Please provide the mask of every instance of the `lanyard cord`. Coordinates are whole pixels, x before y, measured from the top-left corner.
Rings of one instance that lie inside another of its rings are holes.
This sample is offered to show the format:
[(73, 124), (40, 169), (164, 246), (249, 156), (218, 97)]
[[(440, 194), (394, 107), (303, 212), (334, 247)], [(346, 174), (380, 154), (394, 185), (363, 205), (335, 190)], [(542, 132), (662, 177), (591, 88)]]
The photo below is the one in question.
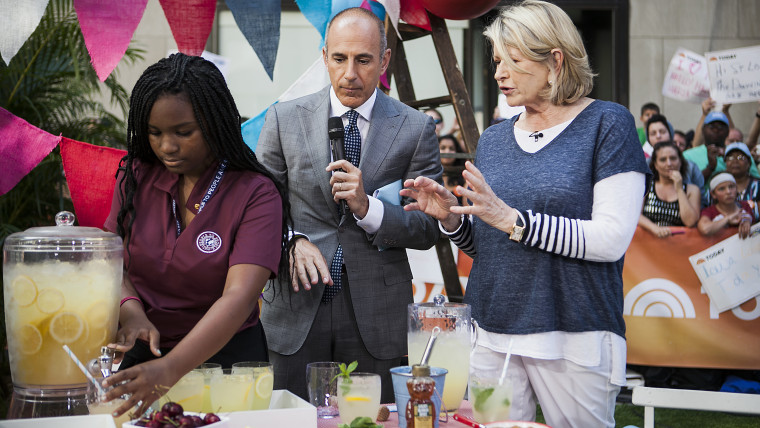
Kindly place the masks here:
[[(211, 182), (206, 192), (199, 205), (197, 214), (199, 214), (216, 191), (223, 177), (229, 160), (223, 160), (218, 167), (214, 178)], [(182, 231), (181, 223), (177, 211), (177, 204), (173, 197), (172, 199), (172, 210), (176, 224), (177, 236), (179, 237)]]

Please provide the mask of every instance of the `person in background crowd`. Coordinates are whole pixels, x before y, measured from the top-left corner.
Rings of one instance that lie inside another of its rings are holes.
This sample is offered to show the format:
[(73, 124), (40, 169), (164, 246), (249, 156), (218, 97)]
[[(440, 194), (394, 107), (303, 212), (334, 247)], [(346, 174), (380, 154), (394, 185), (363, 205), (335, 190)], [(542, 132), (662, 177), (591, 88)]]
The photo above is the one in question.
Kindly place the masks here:
[(118, 371), (103, 382), (114, 388), (107, 393), (108, 400), (130, 393), (130, 398), (114, 413), (121, 414), (140, 402), (139, 415), (183, 376), (203, 362), (215, 362), (229, 368), (236, 361), (268, 361), (267, 341), (259, 319), (259, 297), (266, 283), (277, 274), (282, 278), (289, 277), (287, 245), (290, 211), (283, 187), (279, 187), (242, 139), (239, 113), (222, 74), (214, 64), (200, 57), (176, 53), (148, 67), (135, 84), (130, 99), (127, 136), (127, 153), (120, 166), (111, 212), (104, 226), (124, 238), (124, 273), (117, 342), (107, 345), (125, 354)]
[[(726, 170), (726, 166), (723, 156), (725, 149), (725, 143), (729, 134), (729, 121), (726, 115), (721, 112), (710, 112), (705, 116), (702, 127), (702, 134), (704, 138), (704, 144), (689, 149), (683, 153), (683, 157), (693, 162), (701, 169), (706, 184), (710, 178), (715, 174), (722, 172)], [(751, 176), (760, 178), (760, 174), (757, 169), (754, 161), (751, 161), (750, 172)]]
[(437, 218), (454, 243), (474, 259), (465, 299), (479, 325), (476, 346), (471, 358), (472, 376), (502, 370), (508, 350), (512, 351), (507, 377), (514, 389), (510, 420), (534, 421), (538, 401), (548, 424), (555, 427), (614, 427), (615, 399), (625, 380), (626, 346), (624, 336), (622, 267), (624, 254), (635, 231), (648, 171), (630, 111), (618, 104), (587, 98), (593, 87), (593, 76), (580, 35), (567, 14), (560, 7), (544, 1), (527, 1), (506, 7), (483, 32), (493, 47), (494, 78), (511, 105), (525, 107), (525, 112), (486, 129), (479, 140), (475, 165), (468, 161), (463, 175), (467, 185), (455, 189), (473, 205), (461, 206), (447, 189), (424, 176), (406, 182), (401, 195), (416, 199), (406, 210), (421, 210)]
[(714, 204), (703, 209), (698, 224), (698, 229), (702, 235), (709, 236), (713, 235), (726, 227), (738, 227), (738, 234), (741, 239), (746, 239), (749, 235), (751, 224), (758, 219), (753, 213), (752, 209), (747, 201), (737, 201), (737, 191), (736, 182), (733, 175), (724, 172), (716, 175), (710, 180), (710, 193)]
[(644, 203), (638, 224), (659, 238), (664, 238), (673, 234), (669, 226), (682, 226), (693, 227), (699, 219), (700, 205), (700, 190), (695, 184), (684, 184), (682, 177), (687, 173), (686, 163), (680, 151), (673, 143), (668, 141), (655, 144), (650, 169), (654, 175), (644, 199)]
[[(751, 162), (751, 153), (747, 146), (743, 143), (733, 143), (727, 146), (724, 159), (726, 164), (726, 172), (731, 174), (734, 178), (737, 196), (737, 200), (747, 202), (751, 209), (754, 217), (760, 218), (760, 179), (753, 177), (749, 174)], [(713, 202), (710, 193), (704, 206), (710, 206)]]
[[(292, 101), (273, 104), (268, 110), (256, 150), (261, 162), (273, 172), (278, 183), (288, 188), (293, 211), (296, 274), (291, 284), (283, 283), (283, 298), (272, 298), (266, 291), (262, 312), (262, 321), (268, 333), (270, 352), (275, 372), (275, 388), (285, 388), (307, 399), (306, 363), (317, 361), (358, 362), (359, 370), (379, 374), (382, 381), (382, 402), (394, 402), (390, 368), (401, 365), (407, 354), (407, 305), (413, 302), (412, 275), (406, 252), (407, 247), (426, 251), (438, 241), (439, 233), (435, 220), (423, 213), (405, 211), (398, 200), (382, 200), (374, 196), (375, 190), (421, 175), (441, 183), (442, 168), (433, 118), (384, 94), (377, 85), (390, 60), (383, 22), (367, 9), (349, 8), (337, 14), (328, 25), (322, 54), (332, 84), (315, 93)], [(327, 123), (330, 117), (340, 117), (345, 128), (344, 146), (347, 160), (331, 160)], [(341, 212), (341, 201), (350, 212)]]
[[(454, 136), (450, 134), (438, 137), (440, 153), (464, 153), (461, 149), (459, 144)], [(443, 186), (453, 193), (455, 188), (458, 186), (465, 185), (461, 175), (453, 176), (444, 173), (443, 180)], [(466, 163), (464, 159), (450, 158), (441, 157), (441, 163), (444, 167), (449, 166), (462, 166)]]
[[(702, 146), (705, 142), (704, 137), (704, 125), (708, 115), (709, 115), (718, 111), (714, 111), (717, 104), (713, 99), (708, 97), (701, 104), (701, 116), (695, 129), (695, 135), (691, 145), (694, 147)], [(723, 104), (720, 111), (725, 117), (727, 125), (730, 129), (736, 128), (729, 112), (731, 104)]]
[(431, 108), (432, 109), (425, 110), (424, 113), (432, 117), (434, 121), (435, 125), (435, 132), (436, 136), (440, 136), (443, 128), (444, 124), (442, 116), (438, 110)]
[[(651, 116), (647, 123), (646, 129), (648, 137), (648, 141), (644, 146), (645, 154), (648, 148), (650, 150), (647, 156), (647, 161), (651, 163), (651, 149), (653, 149), (653, 145), (661, 142), (672, 141), (673, 134), (673, 130), (672, 126), (664, 115), (655, 114)], [(700, 169), (694, 162), (686, 160), (686, 164), (687, 168), (686, 173), (683, 177), (685, 184), (695, 184), (700, 190), (704, 185), (704, 179)]]
[(686, 133), (680, 130), (675, 130), (673, 134), (672, 140), (681, 151), (683, 152), (691, 147), (691, 143)]
[(652, 102), (649, 102), (642, 105), (640, 112), (640, 120), (643, 126), (637, 129), (640, 144), (643, 146), (646, 142), (648, 137), (646, 131), (646, 125), (648, 121), (651, 116), (656, 114), (660, 114), (660, 109), (658, 105)]

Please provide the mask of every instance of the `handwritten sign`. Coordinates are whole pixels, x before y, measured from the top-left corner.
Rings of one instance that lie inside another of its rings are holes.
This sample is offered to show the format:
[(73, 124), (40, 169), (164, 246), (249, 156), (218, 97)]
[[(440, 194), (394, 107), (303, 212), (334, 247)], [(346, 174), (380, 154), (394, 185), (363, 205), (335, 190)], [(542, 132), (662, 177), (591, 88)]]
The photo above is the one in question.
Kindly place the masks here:
[(709, 79), (707, 69), (707, 63), (704, 57), (686, 49), (679, 48), (671, 60), (670, 64), (663, 83), (662, 94), (667, 97), (678, 100), (695, 103), (699, 103), (710, 96), (709, 89)]
[(736, 103), (760, 100), (760, 46), (712, 52), (706, 53), (710, 83), (710, 91), (712, 98), (721, 103)]
[(750, 236), (744, 240), (739, 239), (738, 235), (734, 235), (703, 251), (688, 258), (709, 298), (719, 312), (731, 309), (760, 294), (760, 222), (751, 228)]

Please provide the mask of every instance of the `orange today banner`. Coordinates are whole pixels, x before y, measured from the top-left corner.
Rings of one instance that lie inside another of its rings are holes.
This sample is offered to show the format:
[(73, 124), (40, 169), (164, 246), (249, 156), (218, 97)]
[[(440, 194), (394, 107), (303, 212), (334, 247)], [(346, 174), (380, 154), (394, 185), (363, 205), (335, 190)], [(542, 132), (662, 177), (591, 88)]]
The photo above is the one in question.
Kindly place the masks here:
[[(710, 303), (708, 296), (701, 289), (701, 284), (688, 259), (692, 255), (712, 246), (732, 235), (735, 231), (728, 230), (711, 237), (702, 237), (696, 229), (674, 228), (677, 234), (661, 240), (639, 227), (626, 253), (623, 272), (624, 292), (624, 317), (627, 329), (628, 363), (644, 365), (678, 367), (722, 368), (755, 370), (760, 369), (760, 297), (754, 298), (733, 309), (719, 313)], [(415, 301), (431, 301), (434, 294), (445, 293), (441, 279), (420, 281), (415, 276)], [(457, 266), (464, 289), (473, 261), (460, 251), (457, 255)], [(433, 250), (426, 265), (439, 270), (437, 258)]]
[(733, 309), (719, 313), (701, 289), (701, 284), (688, 259), (692, 255), (712, 246), (735, 233), (737, 229), (729, 230), (712, 237), (702, 237), (696, 229), (678, 228), (680, 233), (664, 239), (657, 238), (639, 227), (625, 256), (623, 275), (625, 299), (624, 314), (627, 330), (628, 362), (632, 364), (683, 367), (748, 369), (760, 369), (760, 298), (754, 298)]

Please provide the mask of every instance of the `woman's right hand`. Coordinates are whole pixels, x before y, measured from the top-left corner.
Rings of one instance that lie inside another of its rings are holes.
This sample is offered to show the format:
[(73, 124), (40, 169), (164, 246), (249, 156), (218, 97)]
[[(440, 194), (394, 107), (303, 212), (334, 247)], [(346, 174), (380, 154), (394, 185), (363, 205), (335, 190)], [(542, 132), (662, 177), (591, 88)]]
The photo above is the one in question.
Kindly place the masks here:
[(672, 235), (672, 231), (669, 227), (665, 227), (657, 226), (656, 227), (652, 232), (659, 238), (666, 238)]
[(142, 317), (138, 316), (120, 317), (120, 327), (116, 335), (116, 341), (107, 345), (110, 348), (115, 349), (118, 353), (115, 362), (120, 362), (124, 354), (133, 348), (137, 339), (139, 339), (149, 343), (150, 349), (155, 356), (162, 356), (159, 348), (160, 338), (160, 334), (156, 327), (151, 323), (143, 313)]
[(669, 178), (673, 181), (676, 191), (677, 191), (683, 187), (683, 178), (679, 170), (672, 170), (670, 171), (669, 172)]
[(404, 206), (405, 211), (412, 211), (417, 210), (425, 213), (440, 221), (446, 230), (453, 231), (459, 227), (461, 215), (451, 213), (450, 208), (454, 206), (458, 206), (458, 202), (455, 196), (447, 189), (435, 181), (426, 177), (421, 176), (414, 179), (407, 179), (404, 183), (405, 188), (400, 191), (400, 195), (414, 199), (416, 201)]

